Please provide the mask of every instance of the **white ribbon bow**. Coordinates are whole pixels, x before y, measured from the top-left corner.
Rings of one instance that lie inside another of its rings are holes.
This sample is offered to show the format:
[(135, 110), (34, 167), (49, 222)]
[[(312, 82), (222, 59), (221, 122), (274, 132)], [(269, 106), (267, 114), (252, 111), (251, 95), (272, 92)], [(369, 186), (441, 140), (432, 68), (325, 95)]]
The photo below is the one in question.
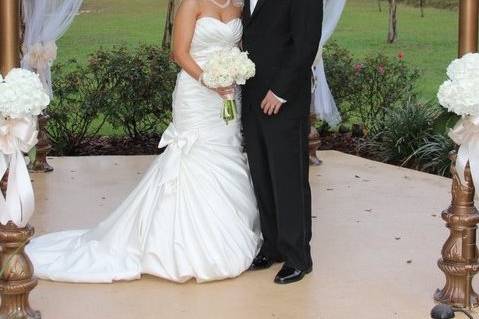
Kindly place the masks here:
[(449, 133), (450, 138), (457, 144), (460, 146), (457, 156), (456, 165), (456, 170), (462, 183), (465, 184), (465, 169), (468, 162), (470, 166), (472, 178), (475, 186), (479, 188), (479, 116), (471, 117), (469, 116), (461, 118), (453, 129)]
[(159, 144), (159, 148), (161, 148), (172, 145), (181, 150), (182, 154), (188, 154), (194, 144), (198, 138), (198, 131), (187, 131), (183, 133), (179, 133), (173, 124), (170, 124), (169, 126), (163, 134), (161, 140)]
[(199, 138), (199, 132), (195, 130), (186, 131), (179, 133), (172, 122), (163, 134), (158, 148), (168, 147), (162, 156), (163, 165), (162, 170), (162, 176), (158, 185), (166, 187), (166, 192), (172, 192), (172, 185), (177, 179), (180, 171), (181, 159), (182, 156), (189, 154), (193, 146)]
[(6, 199), (0, 191), (0, 222), (5, 225), (10, 221), (14, 222), (18, 227), (25, 227), (33, 214), (34, 210), (34, 196), (33, 189), (27, 167), (22, 152), (27, 152), (37, 144), (37, 133), (36, 120), (34, 117), (26, 117), (22, 118), (0, 118), (0, 153), (0, 178), (4, 176), (5, 172), (9, 169), (8, 180), (8, 185)]
[(30, 46), (24, 46), (23, 50), (24, 52), (24, 58), (28, 65), (38, 71), (43, 70), (52, 65), (54, 60), (56, 60), (57, 56), (57, 47), (55, 41), (50, 41), (42, 43), (40, 42), (34, 44)]

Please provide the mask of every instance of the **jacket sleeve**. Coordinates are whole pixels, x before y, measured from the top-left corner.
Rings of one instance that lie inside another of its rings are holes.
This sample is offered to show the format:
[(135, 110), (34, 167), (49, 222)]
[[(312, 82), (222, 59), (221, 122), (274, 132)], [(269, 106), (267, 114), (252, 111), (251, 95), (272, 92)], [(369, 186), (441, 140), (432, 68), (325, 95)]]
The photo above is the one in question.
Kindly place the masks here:
[(323, 10), (323, 0), (291, 0), (291, 35), (293, 43), (293, 53), (281, 67), (276, 77), (273, 79), (271, 89), (276, 95), (286, 100), (291, 100), (298, 89), (298, 84), (304, 76), (305, 72), (309, 74), (318, 50), (322, 32)]

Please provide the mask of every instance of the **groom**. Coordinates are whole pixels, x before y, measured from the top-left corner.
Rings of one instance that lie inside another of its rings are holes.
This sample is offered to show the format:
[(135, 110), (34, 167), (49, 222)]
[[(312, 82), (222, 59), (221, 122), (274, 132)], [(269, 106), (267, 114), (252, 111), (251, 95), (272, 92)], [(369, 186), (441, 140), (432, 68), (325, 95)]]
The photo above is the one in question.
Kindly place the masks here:
[(275, 279), (277, 284), (287, 284), (301, 280), (306, 274), (312, 271), (312, 262), (310, 249), (311, 233), (311, 194), (308, 177), (309, 171), (308, 148), (309, 118), (311, 93), (311, 67), (317, 53), (322, 31), (323, 0), (246, 0), (243, 14), (244, 32), (242, 41), (244, 50), (249, 52), (251, 59), (255, 62), (257, 71), (255, 77), (247, 82), (243, 91), (243, 112), (242, 117), (246, 146), (255, 190), (258, 202), (264, 242), (260, 252), (253, 262), (251, 270), (268, 269), (274, 262), (285, 262)]

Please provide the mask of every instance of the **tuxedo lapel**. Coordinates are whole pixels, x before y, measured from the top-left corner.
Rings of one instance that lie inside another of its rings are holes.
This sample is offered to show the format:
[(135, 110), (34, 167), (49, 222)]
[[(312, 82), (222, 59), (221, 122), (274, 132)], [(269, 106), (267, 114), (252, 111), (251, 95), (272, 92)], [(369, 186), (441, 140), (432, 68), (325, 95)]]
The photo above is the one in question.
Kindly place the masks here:
[[(251, 13), (250, 16), (249, 22), (251, 22), (258, 14), (264, 5), (267, 0), (258, 0), (258, 1), (254, 10), (255, 11)], [(249, 0), (247, 1), (249, 5), (249, 2)], [(248, 4), (248, 8), (249, 6)], [(248, 9), (249, 12), (249, 8)]]
[(250, 0), (245, 0), (242, 15), (243, 19), (246, 24), (250, 19), (251, 17), (250, 3)]

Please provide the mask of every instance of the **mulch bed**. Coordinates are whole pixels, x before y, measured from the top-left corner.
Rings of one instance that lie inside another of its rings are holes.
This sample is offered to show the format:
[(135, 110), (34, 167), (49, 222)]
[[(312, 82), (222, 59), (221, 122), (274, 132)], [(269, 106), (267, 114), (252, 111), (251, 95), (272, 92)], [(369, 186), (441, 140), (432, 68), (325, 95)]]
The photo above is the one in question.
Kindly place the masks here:
[[(111, 137), (105, 136), (92, 138), (82, 146), (73, 154), (68, 154), (66, 155), (83, 156), (92, 156), (115, 155), (153, 155), (160, 154), (161, 150), (157, 147), (162, 136), (154, 134), (148, 136), (144, 136), (138, 139), (134, 139), (126, 137)], [(49, 156), (63, 156), (66, 154), (60, 154), (53, 149), (49, 154)]]
[(355, 137), (350, 133), (333, 133), (327, 134), (321, 136), (320, 140), (321, 140), (320, 150), (334, 150), (357, 156), (368, 157), (369, 154), (363, 149), (362, 150), (360, 146), (364, 139), (359, 137)]
[[(78, 149), (76, 153), (70, 155), (81, 156), (121, 155), (153, 155), (160, 154), (161, 150), (157, 147), (162, 136), (155, 134), (147, 136), (137, 139), (133, 139), (126, 137), (97, 137), (90, 140)], [(329, 133), (321, 136), (321, 143), (320, 150), (335, 150), (354, 155), (368, 157), (368, 154), (360, 150), (359, 146), (363, 138), (353, 137), (351, 133)], [(60, 156), (66, 154), (60, 154), (53, 149), (49, 156)]]

